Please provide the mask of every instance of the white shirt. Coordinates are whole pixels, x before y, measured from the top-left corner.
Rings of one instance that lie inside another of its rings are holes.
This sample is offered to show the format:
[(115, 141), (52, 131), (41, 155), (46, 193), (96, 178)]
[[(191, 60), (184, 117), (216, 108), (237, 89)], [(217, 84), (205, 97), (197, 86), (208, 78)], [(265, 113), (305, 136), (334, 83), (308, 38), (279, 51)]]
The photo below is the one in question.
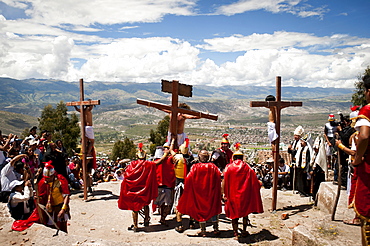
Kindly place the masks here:
[[(24, 190), (24, 194), (23, 194), (19, 192), (15, 191), (15, 195), (12, 198), (10, 202), (11, 206), (12, 207), (16, 207), (20, 202), (24, 202), (28, 201), (33, 195), (33, 190), (31, 187), (27, 186), (25, 186)], [(24, 213), (30, 213), (30, 208), (28, 207), (27, 206), (25, 202), (24, 204)]]
[(1, 171), (1, 189), (2, 187), (1, 191), (10, 191), (10, 190), (9, 186), (12, 181), (17, 179), (17, 178), (14, 172), (14, 168), (15, 167), (11, 166), (10, 161), (9, 163), (5, 165), (3, 169)]

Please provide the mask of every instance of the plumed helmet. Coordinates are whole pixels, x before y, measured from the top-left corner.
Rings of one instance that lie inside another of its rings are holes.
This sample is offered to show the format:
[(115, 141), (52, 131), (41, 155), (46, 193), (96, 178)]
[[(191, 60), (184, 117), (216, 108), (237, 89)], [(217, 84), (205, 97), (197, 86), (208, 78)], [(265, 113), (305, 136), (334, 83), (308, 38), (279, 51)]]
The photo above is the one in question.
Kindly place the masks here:
[(187, 137), (182, 145), (180, 145), (179, 150), (181, 154), (188, 154), (189, 150), (189, 141), (190, 141)]
[(228, 139), (229, 134), (223, 134), (222, 138), (223, 136), (221, 143), (222, 145), (222, 143), (226, 143), (230, 145), (230, 143)]
[(146, 152), (142, 149), (143, 147), (143, 143), (139, 143), (138, 146), (138, 150), (136, 154), (137, 158), (140, 159), (146, 159)]
[(45, 166), (44, 164), (43, 175), (45, 177), (50, 177), (55, 174), (55, 170), (53, 164), (52, 166), (52, 161), (47, 161), (49, 162), (44, 162)]
[(335, 119), (335, 118), (334, 114), (329, 114), (328, 119), (328, 121), (334, 121)]
[(235, 159), (234, 157), (238, 156), (241, 157), (239, 156), (244, 156), (243, 152), (240, 150), (241, 145), (238, 141), (234, 146), (236, 150), (233, 154), (232, 158), (233, 156), (233, 159)]
[(304, 130), (302, 126), (299, 126), (295, 129), (294, 134), (295, 135), (302, 136), (304, 134)]

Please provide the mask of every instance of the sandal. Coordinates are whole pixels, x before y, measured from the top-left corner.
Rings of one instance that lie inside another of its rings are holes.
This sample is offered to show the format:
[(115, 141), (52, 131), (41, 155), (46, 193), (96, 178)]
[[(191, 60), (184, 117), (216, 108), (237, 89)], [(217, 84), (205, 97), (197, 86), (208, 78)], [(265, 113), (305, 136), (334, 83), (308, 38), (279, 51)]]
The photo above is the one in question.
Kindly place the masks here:
[(183, 225), (178, 225), (180, 226), (176, 226), (175, 229), (177, 232), (182, 233), (184, 232), (184, 228)]
[(353, 219), (345, 220), (343, 220), (344, 225), (345, 224), (350, 225), (360, 226), (361, 224), (360, 220), (356, 218)]
[(201, 237), (206, 237), (206, 232), (205, 231), (201, 231), (196, 234)]
[(234, 232), (234, 239), (236, 240), (240, 239), (239, 238), (238, 232)]

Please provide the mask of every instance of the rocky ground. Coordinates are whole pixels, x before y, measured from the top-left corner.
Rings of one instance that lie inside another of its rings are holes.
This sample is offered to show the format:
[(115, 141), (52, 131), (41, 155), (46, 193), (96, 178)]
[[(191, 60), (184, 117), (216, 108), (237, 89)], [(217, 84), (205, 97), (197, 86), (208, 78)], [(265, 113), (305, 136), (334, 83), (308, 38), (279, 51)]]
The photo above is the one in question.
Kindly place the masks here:
[[(313, 206), (313, 201), (306, 197), (301, 197), (291, 191), (278, 191), (277, 211), (271, 213), (272, 189), (261, 189), (265, 211), (263, 214), (249, 215), (253, 227), (248, 227), (251, 236), (237, 240), (233, 239), (231, 221), (221, 213), (220, 220), (220, 226), (221, 234), (218, 238), (213, 236), (211, 223), (207, 227), (208, 233), (206, 237), (197, 237), (198, 229), (187, 229), (182, 235), (174, 230), (176, 223), (173, 219), (174, 215), (168, 217), (169, 227), (160, 225), (157, 213), (151, 214), (151, 223), (149, 227), (141, 227), (140, 231), (136, 233), (127, 229), (132, 223), (130, 211), (123, 211), (118, 209), (117, 204), (120, 186), (120, 182), (109, 182), (95, 185), (93, 194), (86, 202), (80, 198), (81, 192), (74, 193), (71, 197), (71, 213), (72, 217), (69, 223), (68, 234), (61, 232), (55, 237), (56, 230), (37, 224), (22, 232), (11, 231), (12, 220), (9, 216), (5, 204), (0, 204), (0, 245), (237, 245), (241, 244), (258, 245), (360, 245), (360, 227), (343, 224), (342, 219), (351, 219), (354, 213), (346, 208), (346, 194), (343, 190), (335, 218), (335, 221), (331, 221), (331, 215), (326, 209)], [(327, 183), (328, 189), (337, 189), (331, 183)], [(184, 216), (184, 225), (188, 226), (188, 217)], [(304, 236), (300, 240), (296, 235)]]

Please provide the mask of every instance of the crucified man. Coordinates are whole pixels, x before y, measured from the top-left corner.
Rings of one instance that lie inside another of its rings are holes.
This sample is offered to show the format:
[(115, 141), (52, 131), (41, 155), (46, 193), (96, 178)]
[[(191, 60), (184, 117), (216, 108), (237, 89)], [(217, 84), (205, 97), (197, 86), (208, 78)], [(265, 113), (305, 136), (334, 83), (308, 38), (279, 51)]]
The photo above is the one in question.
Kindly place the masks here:
[[(177, 118), (177, 142), (178, 146), (181, 146), (184, 142), (187, 137), (184, 131), (185, 125), (185, 120), (188, 119), (201, 119), (199, 118), (201, 117), (188, 114), (178, 113)], [(170, 147), (171, 137), (175, 138), (176, 137), (176, 133), (171, 133), (169, 128), (166, 144)], [(189, 109), (190, 111), (190, 106), (189, 106), (185, 103), (180, 103), (179, 106), (179, 108)], [(170, 119), (173, 117), (171, 111), (166, 109), (159, 109), (165, 112), (170, 114)]]
[[(88, 141), (87, 142), (87, 148), (86, 150), (87, 154), (87, 158), (92, 157), (92, 151), (94, 144), (94, 133), (93, 129), (92, 112), (91, 112), (94, 106), (93, 105), (89, 105), (87, 106), (83, 106), (85, 107), (83, 111), (84, 112), (85, 128), (85, 135)], [(81, 113), (81, 109), (76, 106), (74, 106), (75, 110)]]

